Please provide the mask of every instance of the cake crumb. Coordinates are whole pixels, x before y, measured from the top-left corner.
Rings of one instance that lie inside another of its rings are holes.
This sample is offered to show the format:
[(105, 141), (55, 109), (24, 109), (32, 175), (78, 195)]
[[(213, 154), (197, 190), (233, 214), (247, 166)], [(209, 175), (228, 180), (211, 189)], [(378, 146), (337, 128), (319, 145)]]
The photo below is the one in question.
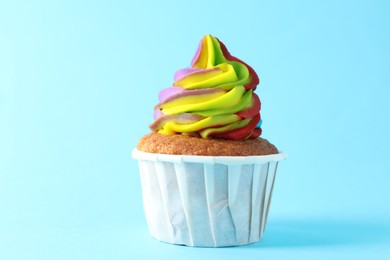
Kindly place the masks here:
[(151, 153), (165, 154), (184, 155), (222, 156), (247, 156), (264, 155), (277, 154), (278, 152), (277, 148), (267, 140), (259, 137), (259, 138), (236, 141), (221, 139), (206, 139), (185, 135), (175, 134), (177, 135), (167, 135), (154, 132), (142, 137), (139, 142), (137, 149), (140, 151)]

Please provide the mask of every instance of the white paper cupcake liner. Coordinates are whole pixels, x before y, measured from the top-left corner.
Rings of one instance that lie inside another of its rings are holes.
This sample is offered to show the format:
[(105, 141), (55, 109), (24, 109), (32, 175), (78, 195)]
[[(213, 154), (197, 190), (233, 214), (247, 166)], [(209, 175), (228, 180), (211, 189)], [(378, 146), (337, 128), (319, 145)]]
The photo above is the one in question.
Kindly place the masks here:
[(191, 246), (212, 247), (237, 246), (255, 242), (261, 239), (266, 225), (276, 173), (278, 161), (287, 158), (285, 153), (263, 156), (234, 157), (224, 156), (195, 156), (156, 154), (141, 152), (135, 149), (132, 155), (139, 163), (145, 214), (150, 233), (156, 239), (169, 243)]

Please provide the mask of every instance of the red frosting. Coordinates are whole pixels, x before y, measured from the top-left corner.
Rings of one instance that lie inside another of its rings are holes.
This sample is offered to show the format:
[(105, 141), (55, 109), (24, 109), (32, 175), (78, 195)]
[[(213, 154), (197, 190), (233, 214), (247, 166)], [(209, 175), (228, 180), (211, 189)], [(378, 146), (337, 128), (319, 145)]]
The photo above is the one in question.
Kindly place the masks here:
[(241, 60), (231, 55), (224, 44), (218, 39), (217, 39), (220, 45), (222, 51), (226, 59), (239, 62), (243, 64), (248, 68), (251, 80), (245, 87), (247, 90), (251, 89), (255, 89), (256, 87), (260, 82), (259, 78), (257, 74), (253, 69), (253, 68)]
[(261, 129), (256, 128), (260, 130), (260, 134), (258, 130), (254, 133), (253, 132), (257, 124), (259, 123), (260, 119), (260, 114), (258, 114), (254, 117), (253, 117), (249, 124), (243, 127), (229, 132), (217, 134), (213, 135), (214, 138), (226, 139), (235, 140), (240, 140), (250, 138), (254, 138), (258, 137), (261, 133)]

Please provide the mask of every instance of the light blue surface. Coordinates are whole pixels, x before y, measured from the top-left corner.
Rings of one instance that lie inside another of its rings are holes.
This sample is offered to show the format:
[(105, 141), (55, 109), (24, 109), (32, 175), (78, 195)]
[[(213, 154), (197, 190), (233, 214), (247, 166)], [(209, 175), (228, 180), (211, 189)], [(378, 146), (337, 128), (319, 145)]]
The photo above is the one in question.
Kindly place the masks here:
[[(387, 1), (325, 1), (321, 4), (310, 1), (273, 1), (267, 4), (256, 1), (192, 1), (162, 2), (100, 1), (1, 1), (0, 6), (0, 259), (289, 259), (390, 259), (390, 181), (388, 157), (390, 124), (388, 119), (390, 91), (389, 18), (390, 7)], [(288, 160), (281, 162), (275, 186), (268, 226), (262, 242), (243, 247), (214, 249), (181, 247), (161, 243), (149, 237), (143, 215), (137, 163), (129, 157), (140, 136), (147, 133), (158, 91), (171, 85), (175, 70), (188, 66), (199, 41), (207, 32), (217, 36), (226, 44), (232, 54), (244, 60), (258, 72), (262, 82), (257, 91), (262, 101), (263, 135), (289, 154)]]

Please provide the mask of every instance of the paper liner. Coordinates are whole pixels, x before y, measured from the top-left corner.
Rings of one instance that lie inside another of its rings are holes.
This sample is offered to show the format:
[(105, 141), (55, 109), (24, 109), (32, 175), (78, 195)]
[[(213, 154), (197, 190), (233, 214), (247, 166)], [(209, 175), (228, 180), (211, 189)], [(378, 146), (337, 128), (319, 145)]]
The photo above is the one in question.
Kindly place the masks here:
[(139, 163), (145, 214), (150, 233), (156, 239), (169, 243), (191, 246), (212, 247), (237, 246), (252, 243), (260, 240), (265, 229), (269, 210), (278, 161), (287, 158), (285, 153), (263, 156), (234, 157), (224, 156), (195, 156), (158, 154), (146, 153), (134, 150), (132, 155)]

